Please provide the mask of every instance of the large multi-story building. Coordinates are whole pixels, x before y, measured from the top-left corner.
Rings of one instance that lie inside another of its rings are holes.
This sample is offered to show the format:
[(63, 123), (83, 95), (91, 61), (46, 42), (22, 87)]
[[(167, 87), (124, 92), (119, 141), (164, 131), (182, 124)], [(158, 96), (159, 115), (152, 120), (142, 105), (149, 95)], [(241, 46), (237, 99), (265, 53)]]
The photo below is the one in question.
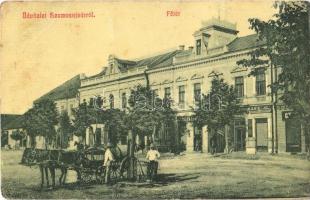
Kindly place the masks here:
[[(175, 103), (174, 107), (178, 112), (178, 130), (171, 134), (178, 134), (183, 135), (181, 141), (186, 145), (186, 151), (201, 150), (208, 153), (211, 134), (205, 126), (201, 130), (193, 126), (192, 117), (193, 113), (192, 108), (195, 104), (195, 98), (202, 93), (206, 94), (210, 88), (212, 76), (221, 76), (230, 84), (234, 85), (241, 102), (247, 109), (247, 113), (241, 116), (236, 116), (234, 121), (229, 130), (233, 136), (230, 140), (236, 150), (245, 150), (249, 153), (254, 153), (258, 150), (272, 152), (273, 150), (283, 152), (305, 151), (305, 137), (298, 121), (288, 118), (289, 112), (281, 102), (276, 102), (269, 86), (278, 72), (268, 65), (266, 71), (262, 70), (256, 77), (248, 75), (250, 70), (237, 65), (237, 61), (248, 57), (248, 53), (255, 48), (263, 46), (265, 42), (258, 40), (257, 34), (239, 37), (234, 23), (213, 19), (202, 23), (202, 27), (193, 34), (194, 46), (186, 48), (182, 45), (176, 50), (140, 60), (125, 60), (113, 55), (109, 56), (107, 65), (99, 74), (81, 79), (80, 100), (93, 101), (94, 96), (102, 96), (106, 101), (103, 106), (114, 108), (125, 109), (131, 89), (138, 85), (144, 85), (148, 82), (152, 89), (161, 98), (170, 96)], [(159, 146), (171, 145), (169, 133), (164, 131), (156, 136)], [(217, 142), (221, 142), (221, 133), (216, 133), (220, 136)]]
[[(162, 148), (170, 148), (177, 143), (183, 143), (187, 152), (198, 151), (209, 152), (210, 146), (210, 138), (215, 134), (217, 135), (218, 151), (222, 151), (225, 143), (222, 131), (211, 133), (207, 127), (199, 128), (194, 126), (192, 120), (194, 103), (202, 93), (207, 94), (211, 86), (211, 81), (214, 76), (220, 76), (228, 83), (235, 86), (238, 97), (241, 103), (247, 110), (246, 114), (235, 116), (233, 125), (223, 131), (229, 131), (231, 136), (227, 142), (231, 143), (235, 151), (245, 151), (249, 153), (254, 153), (258, 150), (272, 152), (298, 152), (305, 151), (307, 139), (299, 122), (289, 117), (290, 112), (278, 98), (281, 94), (274, 95), (269, 86), (274, 80), (279, 72), (271, 66), (261, 66), (267, 67), (267, 71), (263, 70), (255, 76), (248, 76), (250, 70), (237, 65), (237, 61), (248, 58), (249, 52), (256, 48), (264, 46), (264, 41), (258, 40), (258, 36), (255, 34), (242, 37), (238, 37), (238, 31), (235, 24), (219, 20), (213, 19), (202, 23), (202, 27), (193, 34), (194, 45), (186, 48), (181, 44), (178, 49), (150, 57), (138, 60), (126, 60), (113, 55), (109, 55), (107, 65), (100, 73), (89, 77), (82, 75), (77, 76), (45, 95), (39, 99), (48, 98), (56, 101), (59, 112), (67, 110), (71, 117), (71, 109), (76, 107), (81, 102), (93, 102), (96, 97), (100, 96), (106, 100), (102, 108), (117, 108), (122, 110), (126, 109), (131, 89), (139, 85), (149, 84), (151, 88), (160, 98), (169, 97), (174, 101), (173, 107), (177, 112), (177, 122), (174, 131), (159, 131), (154, 137), (155, 142)], [(101, 143), (106, 143), (108, 139), (103, 124), (96, 124), (87, 130), (85, 142), (90, 145), (94, 143), (94, 139), (99, 137)], [(175, 141), (170, 139), (181, 137)], [(95, 132), (100, 135), (94, 136)]]

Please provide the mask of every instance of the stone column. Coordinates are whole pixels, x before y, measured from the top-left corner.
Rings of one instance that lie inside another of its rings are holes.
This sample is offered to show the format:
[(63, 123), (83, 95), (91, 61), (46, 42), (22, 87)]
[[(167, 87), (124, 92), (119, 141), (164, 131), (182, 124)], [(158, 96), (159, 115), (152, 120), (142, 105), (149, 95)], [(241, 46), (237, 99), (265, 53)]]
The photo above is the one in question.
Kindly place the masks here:
[(269, 118), (267, 119), (268, 133), (268, 137), (267, 141), (268, 139), (267, 143), (268, 153), (272, 153), (272, 122), (271, 118)]
[(194, 150), (194, 136), (193, 123), (191, 122), (187, 122), (186, 127), (187, 130), (186, 131), (187, 136), (186, 151), (189, 152), (193, 152)]
[(88, 127), (87, 129), (86, 127), (85, 141), (86, 145), (89, 145), (89, 132), (90, 132)]
[(104, 131), (105, 129), (103, 124), (101, 127), (101, 144), (105, 145), (103, 144), (105, 144), (105, 140), (103, 139), (105, 139), (105, 135)]
[(208, 130), (207, 126), (203, 126), (202, 131), (202, 152), (204, 153), (208, 153), (208, 147), (209, 141), (208, 134)]
[(28, 134), (27, 137), (27, 142), (26, 147), (29, 148), (31, 147), (31, 138)]

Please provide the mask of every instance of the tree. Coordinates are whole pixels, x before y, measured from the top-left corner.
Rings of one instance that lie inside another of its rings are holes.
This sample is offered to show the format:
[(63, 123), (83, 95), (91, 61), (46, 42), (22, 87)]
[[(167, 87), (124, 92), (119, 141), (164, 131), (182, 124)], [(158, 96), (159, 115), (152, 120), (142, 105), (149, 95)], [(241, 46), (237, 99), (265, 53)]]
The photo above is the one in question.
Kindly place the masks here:
[(60, 141), (57, 141), (61, 148), (66, 148), (68, 144), (68, 140), (71, 135), (73, 132), (73, 127), (71, 123), (71, 121), (69, 117), (67, 112), (65, 111), (64, 111), (60, 114), (59, 119), (59, 123), (58, 136), (58, 140)]
[(125, 112), (118, 109), (107, 109), (106, 111), (105, 109), (101, 115), (101, 121), (105, 124), (105, 128), (108, 132), (108, 134), (109, 142), (110, 142), (114, 145), (115, 145), (119, 142), (121, 138), (126, 136), (128, 132), (127, 125), (126, 127), (125, 120), (126, 114)]
[[(231, 124), (234, 120), (234, 116), (243, 113), (241, 105), (240, 105), (233, 86), (228, 85), (221, 77), (215, 76), (211, 82), (211, 87), (210, 92), (206, 95), (203, 94), (201, 99), (198, 105), (194, 110), (194, 125), (201, 129), (203, 126), (207, 125), (209, 130), (216, 134), (218, 130), (219, 130)], [(226, 152), (228, 149), (228, 134), (225, 130)]]
[(149, 86), (143, 86), (139, 85), (136, 89), (131, 90), (131, 93), (129, 99), (129, 109), (128, 114), (126, 117), (125, 122), (130, 132), (129, 136), (128, 145), (128, 150), (130, 159), (130, 163), (128, 173), (130, 179), (134, 179), (134, 168), (135, 170), (134, 161), (134, 152), (135, 146), (136, 136), (142, 137), (146, 136), (150, 138), (162, 124), (176, 118), (175, 113), (170, 107), (170, 102), (167, 98), (164, 102), (161, 99), (154, 95), (154, 93)]
[(11, 138), (17, 142), (18, 141), (20, 141), (25, 138), (25, 133), (21, 131), (17, 130), (15, 130), (15, 132), (14, 130), (10, 136)]
[(137, 135), (144, 137), (145, 136), (152, 138), (157, 130), (161, 128), (163, 124), (167, 124), (174, 121), (176, 118), (176, 113), (171, 107), (172, 102), (170, 98), (164, 98), (163, 100), (156, 96), (152, 90), (147, 86), (143, 86), (139, 85), (136, 89), (131, 91), (131, 94), (129, 100), (129, 104), (130, 106), (127, 119), (127, 123), (128, 127), (134, 131)]
[(2, 130), (1, 135), (1, 147), (4, 147), (7, 143), (8, 145), (8, 131)]
[(267, 21), (263, 21), (255, 18), (249, 19), (251, 29), (255, 30), (258, 35), (260, 40), (263, 40), (267, 43), (263, 46), (254, 50), (249, 53), (249, 59), (244, 59), (237, 62), (237, 64), (247, 67), (251, 69), (250, 75), (255, 75), (262, 66), (266, 68), (271, 66), (271, 73), (277, 75), (271, 84), (272, 96), (274, 99), (274, 110), (278, 99), (278, 93), (282, 93), (280, 98), (292, 111), (292, 116), (296, 117), (302, 122), (309, 137), (310, 121), (310, 69), (309, 65), (310, 45), (309, 21), (310, 3), (306, 1), (281, 1), (274, 4), (275, 9), (278, 11), (274, 16), (274, 18)]
[(46, 147), (47, 149), (49, 143), (54, 139), (55, 139), (56, 134), (55, 127), (58, 123), (58, 114), (56, 108), (56, 106), (54, 102), (48, 99), (45, 99), (38, 102), (34, 103), (33, 107), (25, 113), (25, 119), (23, 122), (23, 126), (30, 137), (32, 142), (31, 143), (32, 147), (36, 146), (35, 145), (35, 136), (42, 136), (45, 138), (46, 142)]
[(86, 135), (86, 129), (90, 127), (92, 123), (93, 124), (96, 123), (97, 116), (96, 115), (96, 110), (92, 107), (94, 106), (89, 105), (84, 101), (77, 109), (73, 109), (73, 113), (74, 119), (73, 118), (74, 130), (75, 131), (74, 133), (76, 136), (84, 138), (83, 139), (85, 143), (86, 141), (85, 139)]

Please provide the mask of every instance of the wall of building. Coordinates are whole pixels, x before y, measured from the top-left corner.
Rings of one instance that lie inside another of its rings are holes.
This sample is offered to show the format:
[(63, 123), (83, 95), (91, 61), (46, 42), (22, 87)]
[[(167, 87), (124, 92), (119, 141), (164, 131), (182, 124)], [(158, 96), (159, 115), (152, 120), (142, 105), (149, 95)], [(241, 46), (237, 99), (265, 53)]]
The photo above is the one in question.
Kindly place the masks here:
[(61, 112), (66, 111), (71, 118), (72, 116), (72, 110), (73, 108), (77, 108), (79, 104), (79, 99), (75, 98), (72, 98), (68, 99), (63, 99), (55, 101), (57, 110), (59, 113), (63, 113)]
[(80, 89), (80, 101), (83, 102), (85, 98), (86, 102), (90, 102), (90, 98), (95, 98), (96, 96), (100, 96), (105, 99), (104, 100), (103, 107), (108, 109), (110, 105), (109, 100), (111, 94), (113, 95), (114, 99), (114, 108), (117, 108), (122, 109), (121, 100), (123, 92), (124, 93), (126, 93), (127, 100), (128, 100), (130, 93), (131, 89), (132, 89), (138, 85), (146, 85), (144, 74), (140, 74), (140, 75), (123, 80), (116, 79), (115, 81), (104, 83), (94, 84), (96, 85), (85, 87)]

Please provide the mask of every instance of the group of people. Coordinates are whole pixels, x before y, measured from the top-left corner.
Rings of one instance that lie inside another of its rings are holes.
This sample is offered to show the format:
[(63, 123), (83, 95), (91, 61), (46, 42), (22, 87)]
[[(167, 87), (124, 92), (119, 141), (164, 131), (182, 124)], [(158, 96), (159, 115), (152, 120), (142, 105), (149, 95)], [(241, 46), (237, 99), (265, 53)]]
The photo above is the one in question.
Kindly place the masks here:
[[(148, 181), (152, 182), (156, 177), (158, 168), (158, 160), (160, 157), (160, 153), (156, 149), (154, 144), (152, 143), (146, 155), (146, 159), (148, 160), (147, 173), (148, 177)], [(109, 183), (110, 177), (109, 178), (110, 172), (110, 168), (111, 162), (113, 162), (115, 160), (113, 154), (111, 150), (113, 144), (109, 143), (107, 145), (107, 148), (104, 155), (104, 161), (103, 166), (106, 168), (105, 173), (105, 183)]]

